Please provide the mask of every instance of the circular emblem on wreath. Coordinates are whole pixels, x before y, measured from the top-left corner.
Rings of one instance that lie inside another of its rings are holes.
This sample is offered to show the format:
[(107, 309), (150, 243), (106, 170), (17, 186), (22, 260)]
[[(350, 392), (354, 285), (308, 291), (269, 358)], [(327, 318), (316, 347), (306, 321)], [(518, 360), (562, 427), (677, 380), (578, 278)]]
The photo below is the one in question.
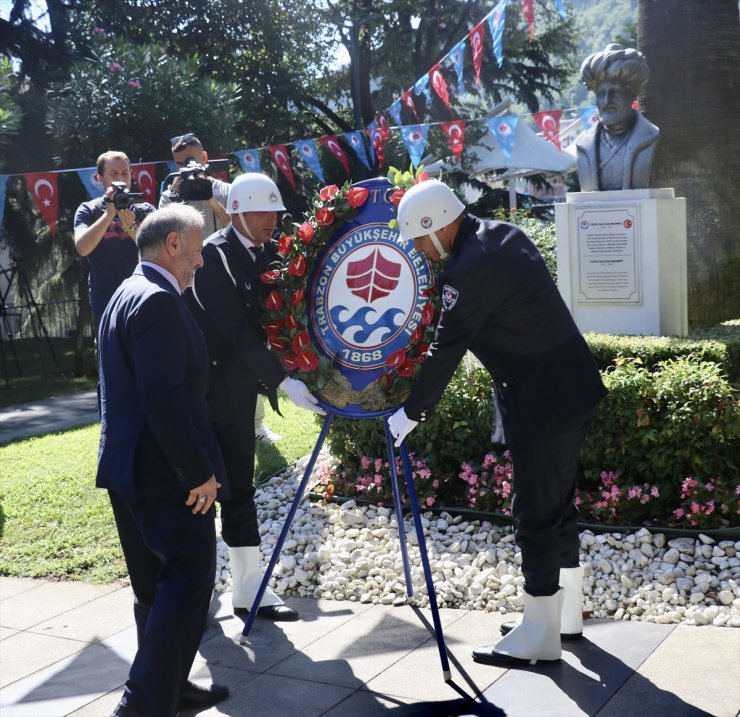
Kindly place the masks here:
[(353, 385), (365, 385), (373, 378), (369, 374), (384, 367), (387, 356), (408, 345), (411, 336), (421, 320), (421, 312), (428, 299), (425, 291), (429, 288), (430, 276), (426, 261), (410, 247), (400, 244), (398, 230), (389, 228), (386, 223), (372, 222), (352, 229), (342, 236), (328, 249), (315, 269), (312, 285), (312, 308), (310, 329), (319, 347), (340, 366)]

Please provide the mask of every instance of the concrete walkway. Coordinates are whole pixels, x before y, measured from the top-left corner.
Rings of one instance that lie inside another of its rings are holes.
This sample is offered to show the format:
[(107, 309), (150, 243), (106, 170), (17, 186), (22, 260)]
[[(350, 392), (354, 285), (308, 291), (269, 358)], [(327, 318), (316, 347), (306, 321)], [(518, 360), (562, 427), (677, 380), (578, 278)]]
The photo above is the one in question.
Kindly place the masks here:
[[(301, 613), (300, 622), (276, 624), (257, 619), (246, 646), (239, 643), (243, 621), (232, 614), (230, 592), (214, 594), (209, 622), (191, 676), (204, 685), (212, 680), (230, 686), (231, 698), (199, 715), (241, 717), (434, 717), (506, 715), (510, 717), (736, 717), (740, 708), (740, 630), (722, 627), (587, 620), (583, 640), (564, 644), (562, 662), (509, 671), (473, 663), (470, 651), (476, 646), (497, 640), (500, 624), (510, 617), (476, 611), (441, 609), (441, 618), (452, 671), (452, 682), (444, 683), (429, 610), (334, 601), (292, 598), (287, 601)], [(131, 588), (117, 584), (105, 585), (0, 577), (0, 716), (5, 717), (108, 717), (118, 702), (136, 647)], [(0, 411), (0, 443), (95, 422), (98, 415), (93, 391)]]

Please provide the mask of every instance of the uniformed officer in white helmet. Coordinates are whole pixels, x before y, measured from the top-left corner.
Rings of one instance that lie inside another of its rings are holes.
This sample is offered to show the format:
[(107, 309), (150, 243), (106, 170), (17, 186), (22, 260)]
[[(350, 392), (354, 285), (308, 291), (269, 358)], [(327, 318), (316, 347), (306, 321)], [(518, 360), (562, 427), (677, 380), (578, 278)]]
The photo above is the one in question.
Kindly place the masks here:
[[(209, 407), (226, 468), (229, 493), (221, 498), (222, 535), (229, 548), (233, 589), (233, 606), (236, 613), (250, 611), (262, 578), (259, 545), (260, 541), (254, 495), (253, 477), (255, 450), (255, 406), (259, 392), (265, 393), (276, 409), (277, 387), (282, 388), (297, 406), (320, 413), (324, 413), (303, 382), (287, 377), (276, 355), (268, 350), (260, 319), (262, 312), (261, 301), (272, 288), (261, 281), (260, 276), (276, 255), (276, 244), (271, 238), (277, 223), (277, 213), (285, 209), (279, 189), (268, 176), (258, 173), (247, 173), (237, 177), (229, 189), (226, 209), (231, 216), (231, 225), (207, 238), (203, 250), (203, 265), (187, 297), (188, 303), (205, 336), (210, 361), (209, 384)], [(297, 620), (299, 615), (268, 588), (261, 601), (258, 615), (273, 620)]]
[(438, 281), (442, 310), (436, 334), (408, 399), (388, 421), (398, 445), (434, 408), (467, 350), (472, 352), (492, 375), (506, 443), (511, 453), (514, 471), (512, 514), (517, 545), (521, 548), (525, 592), (523, 620), (501, 628), (506, 635), (494, 644), (475, 649), (473, 656), (477, 662), (507, 667), (561, 659), (561, 639), (573, 639), (582, 635), (582, 569), (579, 565), (579, 538), (574, 497), (578, 458), (588, 428), (606, 392), (595, 363), (536, 247), (520, 229), (509, 223), (478, 219), (468, 214), (450, 188), (438, 180), (427, 180), (411, 188), (401, 199), (398, 209), (399, 234), (432, 260), (445, 262)]

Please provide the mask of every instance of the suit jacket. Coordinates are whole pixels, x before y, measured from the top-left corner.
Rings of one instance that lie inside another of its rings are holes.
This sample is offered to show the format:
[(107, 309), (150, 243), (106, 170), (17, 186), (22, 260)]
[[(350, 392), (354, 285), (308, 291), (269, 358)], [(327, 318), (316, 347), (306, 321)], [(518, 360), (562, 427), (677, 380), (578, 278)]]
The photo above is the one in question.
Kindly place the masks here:
[(482, 220), (467, 215), (463, 221), (438, 284), (442, 297), (442, 314), (427, 357), (404, 405), (407, 417), (421, 421), (436, 404), (468, 349), (477, 357), (493, 377), (507, 435), (536, 435), (562, 427), (594, 409), (606, 393), (593, 357), (562, 299), (537, 249), (523, 232), (511, 224)]
[(208, 358), (205, 343), (182, 298), (166, 278), (150, 267), (138, 265), (132, 275), (115, 292), (102, 317), (98, 343), (100, 374), (101, 431), (96, 485), (124, 494), (184, 498), (191, 489), (205, 483), (214, 472), (220, 483), (226, 478), (207, 407)]
[(263, 259), (259, 265), (241, 242), (232, 228), (229, 227), (207, 238), (202, 254), (204, 265), (196, 274), (192, 290), (186, 292), (186, 300), (206, 339), (210, 360), (210, 382), (214, 390), (210, 399), (210, 409), (215, 422), (219, 424), (237, 422), (244, 419), (244, 404), (260, 392), (266, 393), (273, 407), (277, 410), (277, 387), (286, 375), (277, 357), (267, 349), (266, 335), (259, 322), (263, 312), (261, 302), (272, 288), (261, 281), (260, 275), (276, 255), (276, 242), (267, 242)]
[[(635, 111), (636, 119), (623, 152), (625, 160), (623, 165), (622, 186), (618, 189), (628, 189), (647, 188), (649, 184), (651, 169), (660, 130), (639, 113)], [(598, 145), (602, 129), (599, 122), (577, 138), (576, 144), (579, 181), (582, 191), (598, 191), (602, 189), (599, 176)]]

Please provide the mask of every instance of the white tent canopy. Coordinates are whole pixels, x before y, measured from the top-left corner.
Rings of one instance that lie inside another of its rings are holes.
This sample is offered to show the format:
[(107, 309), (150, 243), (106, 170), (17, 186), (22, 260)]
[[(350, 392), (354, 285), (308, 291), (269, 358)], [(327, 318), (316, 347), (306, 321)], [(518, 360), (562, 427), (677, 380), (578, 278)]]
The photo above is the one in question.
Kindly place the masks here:
[[(537, 173), (565, 173), (575, 169), (577, 159), (570, 153), (558, 150), (555, 145), (536, 134), (524, 121), (520, 120), (516, 126), (516, 134), (511, 159), (506, 158), (490, 128), (477, 144), (465, 148), (465, 152), (475, 153), (477, 158), (470, 174), (476, 176), (493, 171), (506, 170), (504, 174), (496, 177), (496, 181)], [(449, 159), (439, 160), (424, 166), (429, 175), (435, 175), (444, 170), (449, 171), (460, 167)]]

